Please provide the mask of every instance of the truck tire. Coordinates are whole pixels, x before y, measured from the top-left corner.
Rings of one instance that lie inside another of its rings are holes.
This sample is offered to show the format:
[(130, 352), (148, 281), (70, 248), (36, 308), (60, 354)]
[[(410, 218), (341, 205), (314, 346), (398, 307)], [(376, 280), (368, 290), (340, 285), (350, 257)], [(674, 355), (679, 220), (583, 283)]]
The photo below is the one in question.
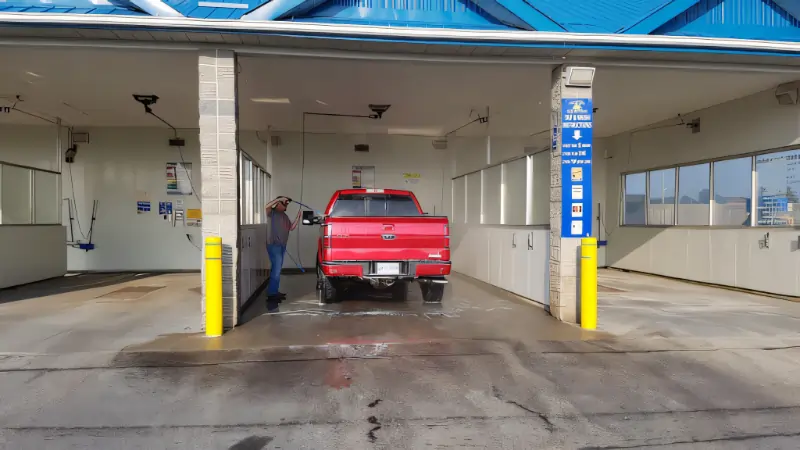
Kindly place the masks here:
[(335, 303), (338, 298), (337, 290), (330, 279), (324, 275), (318, 266), (317, 271), (318, 278), (317, 285), (318, 301), (322, 304), (326, 304)]
[(424, 302), (429, 303), (441, 303), (444, 293), (444, 289), (445, 285), (437, 283), (421, 283), (420, 286)]
[(397, 281), (392, 287), (392, 300), (397, 301), (407, 301), (408, 288), (407, 283), (403, 281)]

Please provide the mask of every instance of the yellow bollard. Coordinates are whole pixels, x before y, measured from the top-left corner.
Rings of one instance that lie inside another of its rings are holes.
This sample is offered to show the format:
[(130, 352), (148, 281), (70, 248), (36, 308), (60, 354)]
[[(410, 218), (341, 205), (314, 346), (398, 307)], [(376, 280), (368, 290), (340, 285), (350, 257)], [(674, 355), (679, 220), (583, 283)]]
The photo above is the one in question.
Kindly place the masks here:
[(217, 337), (222, 335), (223, 331), (222, 268), (222, 241), (220, 237), (207, 237), (205, 241), (205, 316), (206, 320), (205, 327), (205, 332), (207, 337)]
[(580, 290), (581, 312), (581, 327), (584, 329), (594, 330), (597, 326), (597, 240), (594, 238), (582, 238), (581, 243)]

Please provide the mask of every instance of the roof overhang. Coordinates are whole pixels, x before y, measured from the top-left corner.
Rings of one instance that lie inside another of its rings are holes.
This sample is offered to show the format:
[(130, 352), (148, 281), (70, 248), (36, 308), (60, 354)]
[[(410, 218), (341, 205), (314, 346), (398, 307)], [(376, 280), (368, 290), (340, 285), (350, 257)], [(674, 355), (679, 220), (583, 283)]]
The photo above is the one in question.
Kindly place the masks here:
[(180, 17), (127, 17), (95, 15), (91, 17), (63, 14), (0, 13), (0, 45), (114, 46), (129, 45), (167, 49), (232, 48), (246, 52), (307, 51), (322, 56), (331, 52), (346, 53), (354, 57), (368, 53), (390, 53), (399, 58), (409, 56), (450, 58), (462, 60), (552, 64), (575, 63), (604, 64), (613, 59), (632, 64), (649, 60), (657, 64), (709, 67), (715, 64), (736, 64), (777, 69), (800, 65), (800, 43), (735, 39), (701, 38), (697, 37), (524, 31), (472, 30), (319, 24), (300, 22), (221, 20), (209, 20)]

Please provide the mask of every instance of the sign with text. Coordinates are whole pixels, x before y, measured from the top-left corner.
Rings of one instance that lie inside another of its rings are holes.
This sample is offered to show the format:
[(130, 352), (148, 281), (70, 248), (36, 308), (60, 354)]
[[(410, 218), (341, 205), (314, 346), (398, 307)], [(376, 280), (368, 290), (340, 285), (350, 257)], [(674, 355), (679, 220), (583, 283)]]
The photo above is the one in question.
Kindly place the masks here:
[(561, 135), (562, 189), (562, 226), (561, 237), (570, 238), (589, 237), (592, 233), (592, 152), (593, 130), (593, 108), (591, 99), (562, 99)]

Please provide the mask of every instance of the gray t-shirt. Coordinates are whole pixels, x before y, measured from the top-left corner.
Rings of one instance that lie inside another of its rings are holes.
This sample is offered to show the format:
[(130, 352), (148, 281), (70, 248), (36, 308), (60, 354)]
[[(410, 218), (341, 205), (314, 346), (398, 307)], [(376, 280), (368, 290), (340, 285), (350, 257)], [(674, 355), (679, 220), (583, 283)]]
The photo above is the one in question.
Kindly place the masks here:
[(291, 220), (285, 212), (280, 212), (275, 210), (271, 210), (268, 215), (267, 238), (267, 244), (270, 245), (276, 244), (287, 245), (288, 241), (288, 238), (292, 224)]

